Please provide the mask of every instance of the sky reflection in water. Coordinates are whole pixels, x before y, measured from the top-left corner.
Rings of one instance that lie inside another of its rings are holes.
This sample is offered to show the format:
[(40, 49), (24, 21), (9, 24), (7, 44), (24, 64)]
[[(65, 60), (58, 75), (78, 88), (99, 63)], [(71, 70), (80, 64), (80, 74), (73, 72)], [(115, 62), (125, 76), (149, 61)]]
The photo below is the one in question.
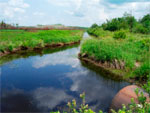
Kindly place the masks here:
[(79, 94), (85, 91), (86, 95), (86, 100), (92, 109), (97, 111), (100, 109), (107, 111), (112, 99), (117, 92), (129, 83), (120, 82), (109, 79), (103, 77), (99, 74), (83, 66), (77, 56), (79, 52), (79, 47), (74, 48), (69, 49), (62, 51), (58, 51), (58, 52), (41, 56), (31, 56), (33, 57), (19, 59), (3, 65), (0, 67), (2, 71), (1, 76), (1, 83), (2, 87), (1, 98), (1, 103), (2, 111), (9, 112), (49, 112), (53, 110), (61, 110), (62, 108), (66, 109), (66, 103), (71, 100), (75, 99), (80, 102), (79, 99)]

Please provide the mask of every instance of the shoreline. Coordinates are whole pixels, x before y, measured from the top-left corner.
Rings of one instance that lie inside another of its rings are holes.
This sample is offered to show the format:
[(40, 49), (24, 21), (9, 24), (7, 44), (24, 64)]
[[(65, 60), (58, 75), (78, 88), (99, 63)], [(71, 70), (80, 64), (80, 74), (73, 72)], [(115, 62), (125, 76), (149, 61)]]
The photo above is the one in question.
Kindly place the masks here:
[(45, 44), (44, 47), (37, 47), (37, 46), (33, 48), (21, 46), (22, 47), (14, 48), (12, 51), (8, 50), (3, 51), (5, 52), (0, 52), (0, 57), (11, 54), (26, 50), (34, 50), (32, 51), (37, 50), (38, 50), (46, 48), (57, 48), (61, 47), (70, 46), (76, 44), (80, 44), (81, 40), (80, 40), (76, 42), (64, 43), (50, 44)]
[[(101, 63), (91, 58), (89, 58), (85, 55), (86, 56), (81, 56), (80, 52), (78, 55), (79, 59), (83, 61), (91, 64), (97, 67), (98, 67), (103, 70), (109, 74), (113, 75), (113, 77), (117, 77), (122, 80), (132, 84), (134, 84), (138, 86), (140, 86), (144, 83), (140, 83), (139, 81), (135, 81), (137, 80), (133, 78), (125, 78), (124, 75), (128, 73), (122, 70), (124, 69), (113, 69), (109, 67), (108, 69), (108, 67), (103, 64), (105, 63)], [(117, 72), (113, 70), (118, 70), (118, 72)]]

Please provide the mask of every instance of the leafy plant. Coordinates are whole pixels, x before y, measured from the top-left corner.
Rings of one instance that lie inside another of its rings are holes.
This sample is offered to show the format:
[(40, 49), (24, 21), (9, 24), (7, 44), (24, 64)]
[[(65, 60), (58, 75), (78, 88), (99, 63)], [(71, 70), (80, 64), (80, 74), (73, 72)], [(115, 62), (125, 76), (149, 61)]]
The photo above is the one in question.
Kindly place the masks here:
[(116, 39), (125, 39), (127, 37), (125, 32), (123, 31), (117, 31), (119, 32), (115, 32), (113, 38)]

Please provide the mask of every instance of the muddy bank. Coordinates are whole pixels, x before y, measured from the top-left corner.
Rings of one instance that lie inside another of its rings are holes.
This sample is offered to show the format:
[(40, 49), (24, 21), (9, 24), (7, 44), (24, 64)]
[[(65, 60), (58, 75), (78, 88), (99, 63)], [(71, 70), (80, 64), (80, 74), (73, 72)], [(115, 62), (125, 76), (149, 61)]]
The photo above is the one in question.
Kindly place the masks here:
[(118, 77), (123, 79), (123, 75), (118, 74), (111, 71), (111, 68), (109, 68), (104, 64), (106, 63), (98, 62), (96, 60), (88, 58), (89, 57), (82, 57), (79, 53), (79, 58), (84, 61), (94, 64), (96, 66), (97, 66), (106, 71), (110, 74), (112, 74), (118, 76)]
[(14, 53), (16, 53), (20, 51), (29, 50), (40, 50), (41, 48), (41, 50), (45, 48), (58, 48), (62, 47), (69, 46), (76, 44), (79, 44), (81, 42), (79, 41), (76, 42), (64, 43), (51, 44), (47, 44), (43, 47), (39, 46), (38, 48), (38, 46), (33, 48), (22, 46), (18, 48), (14, 48), (12, 51), (8, 50), (6, 50), (2, 52), (0, 52), (0, 57), (3, 56)]
[[(94, 59), (96, 58), (88, 57), (88, 55), (84, 54), (81, 55), (80, 52), (78, 56), (79, 58), (80, 59), (85, 62), (90, 63), (96, 66), (97, 67), (98, 67), (102, 70), (106, 72), (107, 72), (107, 74), (113, 75), (114, 78), (119, 78), (121, 80), (128, 81), (126, 82), (137, 84), (135, 85), (142, 86), (140, 85), (145, 83), (140, 83), (140, 82), (135, 79), (137, 78), (128, 78), (124, 76), (127, 75), (131, 72), (128, 72), (125, 68), (125, 62), (116, 60), (115, 58), (115, 60), (110, 62), (108, 61), (98, 61)], [(136, 67), (136, 64), (135, 65)]]

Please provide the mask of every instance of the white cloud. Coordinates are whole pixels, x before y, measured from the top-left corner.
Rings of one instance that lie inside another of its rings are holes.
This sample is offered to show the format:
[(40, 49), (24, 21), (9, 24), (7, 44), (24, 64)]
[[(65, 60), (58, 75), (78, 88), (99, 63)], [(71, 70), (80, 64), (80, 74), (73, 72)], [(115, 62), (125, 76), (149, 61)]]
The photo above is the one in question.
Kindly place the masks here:
[(109, 8), (108, 6), (107, 12), (109, 16), (109, 18), (115, 17), (122, 16), (124, 12), (128, 12), (131, 13), (131, 11), (133, 15), (137, 18), (141, 17), (145, 14), (147, 14), (149, 10), (148, 8), (150, 8), (150, 2), (127, 2), (129, 3), (125, 3), (120, 5), (110, 4), (108, 4)]
[[(103, 0), (80, 0), (79, 2), (72, 0), (55, 0), (57, 1), (53, 1), (53, 4), (62, 6), (67, 7), (73, 7), (71, 8), (66, 8), (64, 12), (74, 17), (73, 19), (75, 20), (79, 20), (76, 22), (81, 22), (79, 24), (85, 23), (86, 21), (86, 25), (90, 25), (96, 22), (100, 24), (106, 21), (106, 19), (111, 19), (115, 17), (118, 17), (123, 16), (124, 12), (131, 12), (132, 10), (132, 14), (137, 18), (139, 18), (146, 14), (147, 14), (150, 9), (150, 2), (127, 2), (120, 4), (113, 4)], [(48, 0), (50, 1), (52, 0)], [(74, 23), (76, 24), (78, 23)], [(74, 5), (75, 4), (77, 5)], [(77, 17), (79, 18), (76, 18)]]
[(33, 15), (38, 16), (44, 16), (46, 14), (42, 12), (34, 12)]
[(79, 12), (82, 13), (83, 13), (84, 17), (83, 17), (86, 22), (87, 20), (87, 23), (92, 24), (96, 22), (99, 23), (103, 23), (106, 19), (110, 19), (116, 17), (122, 16), (124, 12), (128, 12), (132, 11), (133, 15), (137, 18), (141, 17), (145, 14), (148, 13), (148, 6), (150, 9), (150, 2), (136, 2), (124, 3), (120, 5), (113, 4), (100, 0), (102, 1), (94, 0), (86, 0), (86, 2), (83, 2), (80, 8), (79, 7)]
[(67, 7), (71, 7), (74, 6), (78, 9), (80, 7), (82, 0), (47, 0), (49, 3), (57, 6)]
[(25, 4), (23, 0), (10, 0), (7, 2), (0, 2), (0, 9), (1, 7), (0, 13), (4, 15), (1, 15), (5, 18), (13, 18), (16, 13), (21, 13), (19, 14), (25, 13), (26, 10), (25, 9), (29, 7), (29, 4), (26, 3)]
[(25, 8), (29, 7), (29, 4), (25, 3), (24, 4), (24, 0), (9, 0), (8, 3), (9, 7), (10, 6), (18, 7)]

